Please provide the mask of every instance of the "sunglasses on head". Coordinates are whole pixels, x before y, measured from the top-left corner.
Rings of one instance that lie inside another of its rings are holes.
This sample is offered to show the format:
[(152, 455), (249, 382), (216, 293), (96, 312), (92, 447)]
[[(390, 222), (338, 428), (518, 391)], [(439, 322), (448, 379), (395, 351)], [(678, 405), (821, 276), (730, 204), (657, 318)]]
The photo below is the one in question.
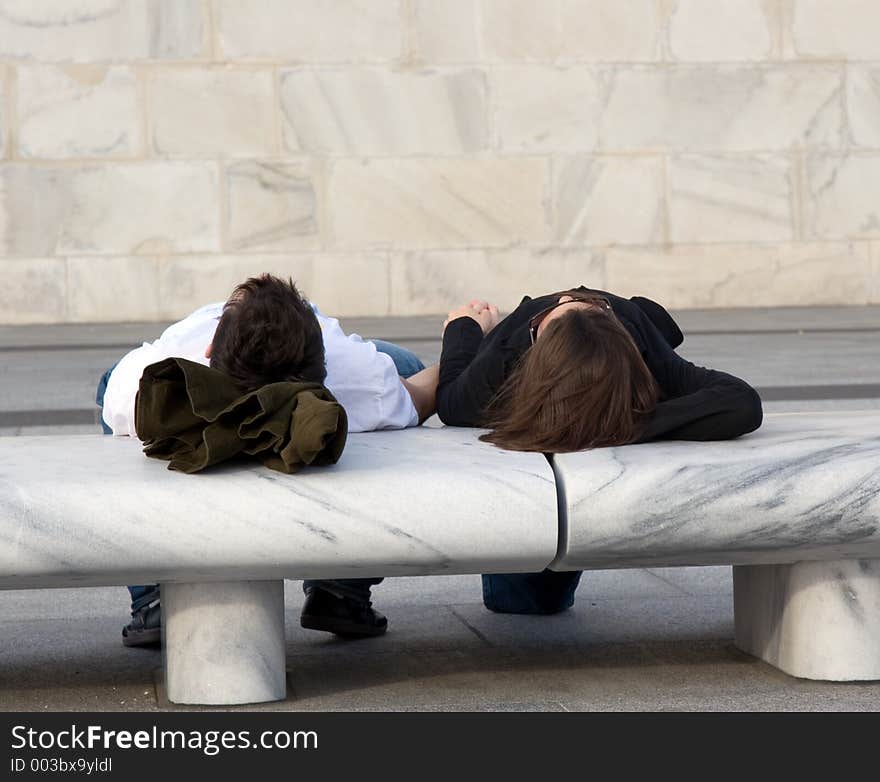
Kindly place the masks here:
[(534, 345), (538, 336), (538, 331), (541, 324), (550, 312), (563, 305), (573, 303), (583, 303), (602, 311), (612, 311), (611, 302), (605, 298), (597, 296), (578, 296), (570, 294), (562, 294), (571, 296), (570, 300), (563, 302), (558, 301), (552, 305), (539, 312), (530, 319), (528, 325), (531, 344)]

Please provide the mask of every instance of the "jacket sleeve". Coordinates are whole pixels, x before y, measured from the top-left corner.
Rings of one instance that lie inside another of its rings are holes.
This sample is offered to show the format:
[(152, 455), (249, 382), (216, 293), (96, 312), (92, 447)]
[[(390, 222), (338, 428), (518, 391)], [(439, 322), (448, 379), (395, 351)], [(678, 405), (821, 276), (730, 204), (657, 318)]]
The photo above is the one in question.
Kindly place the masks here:
[(650, 299), (640, 296), (630, 298), (643, 312), (673, 350), (682, 344), (684, 337), (679, 326), (664, 307)]
[(726, 373), (697, 366), (683, 359), (672, 351), (668, 351), (659, 362), (649, 362), (649, 366), (661, 388), (661, 400), (639, 441), (643, 442), (659, 438), (702, 441), (732, 439), (755, 430), (761, 425), (763, 416), (761, 400), (757, 392), (746, 382)]
[(440, 373), (437, 391), (437, 414), (444, 424), (456, 426), (481, 426), (484, 411), (504, 379), (504, 366), (503, 357), (498, 351), (492, 350), (479, 351), (483, 338), (482, 330), (476, 321), (468, 317), (461, 317), (449, 323), (444, 334), (440, 365)]

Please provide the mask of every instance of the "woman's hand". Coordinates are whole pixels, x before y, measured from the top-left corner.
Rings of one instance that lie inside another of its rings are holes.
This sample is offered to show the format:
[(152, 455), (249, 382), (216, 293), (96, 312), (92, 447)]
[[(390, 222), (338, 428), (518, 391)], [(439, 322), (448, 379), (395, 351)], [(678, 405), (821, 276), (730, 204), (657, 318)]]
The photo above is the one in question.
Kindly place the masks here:
[(446, 328), (450, 322), (462, 317), (470, 317), (479, 324), (484, 335), (488, 334), (498, 323), (500, 319), (498, 308), (484, 300), (474, 299), (449, 312), (441, 333), (445, 333)]

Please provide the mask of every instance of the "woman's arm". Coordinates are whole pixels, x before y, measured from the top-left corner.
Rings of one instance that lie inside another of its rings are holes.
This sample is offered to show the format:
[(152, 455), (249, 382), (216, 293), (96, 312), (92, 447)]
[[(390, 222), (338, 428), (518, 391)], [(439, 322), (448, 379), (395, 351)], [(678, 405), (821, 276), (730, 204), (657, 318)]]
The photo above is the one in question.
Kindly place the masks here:
[(479, 351), (484, 335), (480, 324), (470, 317), (460, 317), (449, 322), (444, 333), (436, 400), (438, 416), (444, 424), (458, 426), (481, 426), (483, 413), (505, 377), (503, 354), (495, 350)]
[(763, 416), (761, 400), (756, 391), (744, 381), (726, 373), (697, 366), (683, 359), (671, 350), (659, 361), (649, 361), (649, 366), (662, 389), (663, 395), (639, 441), (643, 442), (659, 438), (703, 441), (731, 439), (755, 430), (761, 425)]

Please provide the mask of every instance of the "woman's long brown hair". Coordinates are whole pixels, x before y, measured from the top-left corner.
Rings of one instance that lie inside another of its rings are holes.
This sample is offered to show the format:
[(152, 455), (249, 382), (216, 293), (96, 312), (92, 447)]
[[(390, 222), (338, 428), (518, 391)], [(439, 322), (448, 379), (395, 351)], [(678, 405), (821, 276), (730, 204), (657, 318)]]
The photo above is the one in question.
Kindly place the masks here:
[(610, 311), (591, 308), (569, 312), (548, 323), (540, 337), (526, 353), (491, 403), (487, 413), (487, 424), (493, 429), (480, 439), (510, 450), (560, 453), (630, 443), (639, 437), (657, 403), (659, 389), (631, 336)]

